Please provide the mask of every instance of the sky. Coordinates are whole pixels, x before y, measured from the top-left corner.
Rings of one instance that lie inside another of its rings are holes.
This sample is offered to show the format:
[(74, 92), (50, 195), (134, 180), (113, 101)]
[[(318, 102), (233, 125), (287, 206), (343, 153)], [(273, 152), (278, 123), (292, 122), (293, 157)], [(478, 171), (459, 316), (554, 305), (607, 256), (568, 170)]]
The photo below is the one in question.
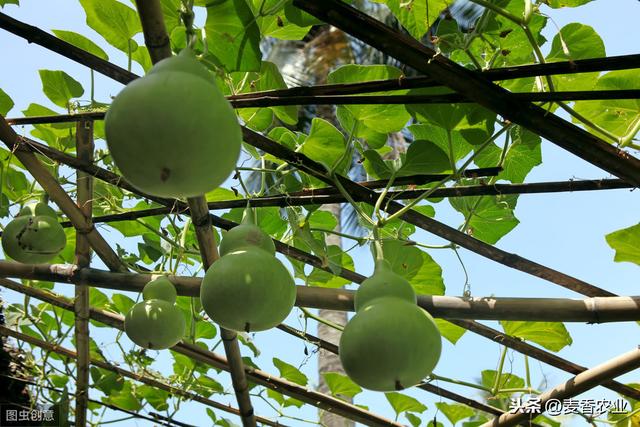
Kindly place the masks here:
[[(638, 295), (639, 271), (637, 265), (613, 262), (613, 251), (603, 239), (607, 233), (639, 223), (640, 197), (637, 191), (611, 190), (598, 192), (524, 195), (519, 198), (516, 214), (521, 223), (513, 231), (498, 242), (497, 246), (576, 277), (621, 295)], [(89, 86), (89, 70), (8, 33), (0, 32), (0, 44), (4, 58), (0, 67), (0, 87), (17, 103), (8, 117), (18, 117), (32, 101), (54, 108), (42, 93), (38, 69), (63, 70), (82, 83), (87, 91)], [(637, 18), (640, 14), (640, 3), (635, 0), (596, 1), (577, 9), (545, 10), (552, 19), (544, 33), (550, 41), (558, 29), (573, 21), (591, 25), (604, 40), (608, 55), (635, 53), (640, 34)], [(462, 249), (461, 255), (470, 276), (471, 291), (474, 296), (550, 297), (577, 298), (582, 296), (555, 285), (497, 264)], [(639, 326), (633, 322), (600, 325), (566, 324), (574, 343), (560, 352), (559, 356), (585, 366), (595, 366), (639, 345)], [(105, 44), (99, 36), (86, 26), (84, 12), (76, 0), (21, 0), (21, 7), (7, 6), (1, 12), (46, 30), (57, 29), (73, 30), (85, 34), (105, 48), (113, 62), (126, 67), (126, 57)], [(467, 332), (455, 346), (444, 341), (442, 357), (436, 371), (439, 375), (470, 381), (477, 379), (481, 370), (496, 368), (501, 346)], [(527, 182), (608, 178), (607, 174), (544, 140), (542, 148), (544, 163), (529, 174)], [(302, 365), (313, 386), (317, 381), (315, 357), (308, 359), (304, 352), (304, 343), (276, 331), (256, 334), (255, 340), (262, 353), (257, 362), (267, 372), (278, 374), (271, 362), (271, 357), (278, 357), (296, 366)], [(447, 295), (461, 295), (465, 278), (458, 262), (450, 251), (430, 251), (431, 256), (443, 267)], [(539, 384), (545, 379), (551, 385), (565, 381), (570, 375), (543, 364), (531, 363), (533, 384)], [(356, 398), (356, 403), (366, 405), (377, 413), (393, 418), (393, 413), (382, 393), (364, 392)], [(203, 405), (188, 403), (175, 419), (201, 425), (208, 424)], [(96, 74), (96, 98), (103, 102), (118, 93), (122, 86)], [(363, 248), (350, 252), (359, 273), (370, 274), (373, 268), (369, 249)], [(451, 209), (445, 201), (435, 205), (438, 219), (457, 227), (463, 218)], [(407, 392), (427, 405), (429, 417), (433, 417), (437, 397), (422, 391)], [(615, 393), (598, 386), (580, 398), (617, 399)], [(522, 375), (523, 356), (508, 352), (514, 373)], [(444, 242), (423, 231), (413, 238), (432, 245)], [(93, 328), (97, 338), (109, 353), (111, 336)], [(476, 391), (447, 384), (440, 385), (467, 396), (476, 397)], [(316, 419), (315, 408), (308, 405), (296, 415), (308, 419)], [(257, 414), (274, 415), (264, 403), (254, 398)], [(640, 382), (640, 373), (634, 372), (620, 378), (624, 382)], [(285, 323), (300, 327), (300, 321), (295, 310)], [(575, 426), (586, 425), (581, 419), (565, 420), (562, 425)], [(17, 296), (5, 290), (1, 295), (10, 302), (19, 300)], [(158, 366), (167, 369), (166, 352), (158, 357)], [(149, 425), (145, 420), (118, 425)], [(226, 374), (215, 377), (227, 385)], [(486, 322), (499, 330), (498, 322)], [(225, 402), (234, 403), (232, 398), (220, 398)], [(438, 421), (451, 425), (440, 415)], [(304, 425), (290, 420), (289, 425)], [(315, 332), (315, 325), (310, 325), (310, 332)]]

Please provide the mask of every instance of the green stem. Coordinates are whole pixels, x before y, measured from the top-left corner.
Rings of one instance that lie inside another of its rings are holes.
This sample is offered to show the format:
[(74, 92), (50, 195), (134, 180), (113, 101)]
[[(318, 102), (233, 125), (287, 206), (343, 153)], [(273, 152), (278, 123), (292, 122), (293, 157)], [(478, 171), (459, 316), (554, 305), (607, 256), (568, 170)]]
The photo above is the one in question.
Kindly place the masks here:
[(487, 387), (481, 385), (459, 380), (449, 378), (438, 375), (432, 373), (429, 378), (430, 380), (434, 380), (446, 382), (459, 385), (468, 387), (484, 391), (491, 394), (491, 389)]
[(527, 355), (524, 355), (525, 372), (526, 386), (529, 388), (531, 388), (531, 382), (530, 369), (528, 357)]
[(493, 387), (491, 390), (491, 394), (495, 396), (496, 395), (497, 395), (500, 390), (500, 383), (506, 357), (507, 351), (507, 347), (503, 346), (498, 368), (496, 376)]
[(304, 313), (305, 317), (311, 318), (317, 321), (318, 322), (330, 327), (339, 331), (343, 331), (344, 327), (328, 320), (316, 315), (307, 309), (302, 307), (298, 308)]
[(623, 148), (629, 146), (631, 142), (635, 136), (640, 130), (640, 114), (635, 117), (631, 130), (624, 136), (625, 137), (620, 138), (620, 147)]
[(332, 179), (336, 187), (344, 198), (351, 204), (356, 213), (362, 217), (362, 218), (373, 226), (377, 223), (369, 216), (365, 213), (357, 203), (345, 189), (341, 183), (338, 177), (334, 174), (332, 174)]
[(363, 244), (367, 239), (362, 237), (358, 237), (353, 235), (345, 234), (347, 233), (339, 232), (334, 230), (330, 230), (322, 228), (315, 228), (313, 227), (309, 229), (312, 231), (321, 232), (335, 235), (352, 240), (359, 242), (361, 244)]

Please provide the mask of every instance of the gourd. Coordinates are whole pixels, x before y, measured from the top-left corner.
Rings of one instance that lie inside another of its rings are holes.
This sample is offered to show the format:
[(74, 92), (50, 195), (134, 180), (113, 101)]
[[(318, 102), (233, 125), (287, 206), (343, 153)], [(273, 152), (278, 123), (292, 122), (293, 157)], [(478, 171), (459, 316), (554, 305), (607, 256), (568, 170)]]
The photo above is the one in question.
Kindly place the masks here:
[(105, 128), (107, 144), (114, 162), (126, 179), (136, 188), (151, 195), (162, 197), (192, 197), (204, 194), (218, 187), (233, 171), (239, 156), (242, 138), (241, 130), (233, 110), (216, 85), (210, 72), (200, 64), (188, 48), (178, 55), (158, 62), (147, 75), (130, 83), (115, 98), (105, 117)]
[(2, 235), (2, 246), (6, 255), (15, 260), (22, 263), (36, 264), (49, 262), (61, 252), (66, 245), (66, 236), (64, 230), (57, 220), (55, 211), (42, 202), (25, 206), (12, 221), (7, 224)]
[(147, 283), (143, 289), (143, 301), (136, 304), (132, 307), (125, 317), (124, 325), (125, 333), (135, 344), (148, 349), (164, 349), (172, 347), (178, 343), (184, 335), (186, 327), (186, 323), (183, 313), (175, 304), (177, 296), (175, 288), (168, 278), (163, 276)]
[(406, 280), (393, 272), (389, 263), (380, 258), (376, 263), (374, 274), (363, 282), (356, 292), (355, 301), (356, 314), (346, 325), (340, 338), (339, 353), (342, 364), (348, 376), (357, 384), (364, 388), (377, 391), (387, 391), (400, 390), (418, 383), (432, 372), (440, 358), (441, 350), (441, 335), (432, 317), (416, 304), (416, 296), (410, 283)]
[(296, 296), (295, 283), (290, 273), (275, 256), (275, 250), (271, 238), (250, 221), (251, 215), (247, 213), (242, 224), (227, 232), (223, 239), (220, 247), (221, 257), (208, 268), (201, 285), (200, 296), (203, 309), (212, 320), (225, 328), (237, 331), (260, 331), (272, 328), (282, 322), (293, 308)]

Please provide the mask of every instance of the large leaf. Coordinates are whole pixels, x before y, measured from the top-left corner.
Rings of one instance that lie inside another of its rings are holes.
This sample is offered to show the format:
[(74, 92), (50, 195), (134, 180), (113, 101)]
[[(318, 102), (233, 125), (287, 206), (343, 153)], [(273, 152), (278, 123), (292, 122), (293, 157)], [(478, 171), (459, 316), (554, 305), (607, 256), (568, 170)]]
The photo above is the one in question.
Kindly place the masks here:
[(383, 3), (387, 5), (394, 15), (406, 30), (414, 37), (419, 40), (425, 35), (430, 26), (434, 24), (442, 12), (449, 7), (451, 2), (446, 0), (411, 0), (407, 1), (395, 0), (372, 0), (378, 3)]
[(417, 294), (438, 295), (443, 295), (445, 289), (443, 280), (441, 267), (432, 259), (430, 255), (414, 246), (410, 246), (399, 240), (383, 240), (383, 246), (384, 258), (389, 261), (394, 272), (406, 278), (412, 285)]
[(450, 198), (449, 201), (452, 206), (464, 215), (466, 224), (465, 232), (474, 237), (487, 243), (494, 244), (518, 225), (519, 221), (515, 216), (513, 211), (515, 207), (517, 196), (480, 196), (476, 197)]
[(434, 319), (437, 326), (442, 336), (453, 344), (455, 345), (462, 336), (467, 330), (463, 328), (443, 319)]
[(339, 246), (333, 245), (329, 245), (326, 249), (326, 253), (328, 265), (331, 271), (335, 272), (337, 274), (333, 274), (327, 271), (316, 268), (313, 269), (306, 279), (308, 284), (312, 286), (316, 286), (332, 288), (339, 288), (352, 282), (337, 275), (342, 268), (354, 270), (354, 265), (353, 260), (350, 255), (342, 250)]
[(344, 155), (346, 144), (342, 133), (330, 123), (323, 119), (313, 118), (311, 128), (308, 136), (305, 140), (301, 151), (306, 155), (312, 159), (323, 164), (329, 170), (338, 166), (339, 161), (344, 157), (349, 157)]
[(1, 88), (0, 91), (0, 115), (1, 115), (5, 116), (13, 107), (14, 103), (7, 93), (6, 94)]
[(79, 0), (87, 16), (87, 25), (100, 34), (108, 43), (124, 52), (130, 52), (136, 49), (138, 45), (131, 41), (134, 36), (143, 30), (142, 29), (139, 18), (135, 10), (120, 2), (115, 0)]
[[(547, 57), (547, 61), (572, 61), (582, 59), (606, 57), (605, 47), (602, 40), (592, 27), (578, 23), (572, 23), (563, 27), (555, 37), (552, 42), (551, 50)], [(581, 73), (579, 74), (570, 74), (554, 77), (555, 86), (557, 90), (588, 90), (592, 88), (597, 80), (598, 73)]]
[[(625, 136), (632, 137), (631, 132), (638, 120), (640, 120), (640, 99), (632, 99), (630, 100), (617, 100), (583, 101), (576, 102), (575, 109), (584, 116), (598, 125), (619, 136)], [(613, 71), (606, 74), (599, 78), (593, 90), (610, 90), (633, 89), (640, 87), (640, 74), (635, 70), (622, 70), (620, 71)]]
[(460, 404), (450, 404), (443, 402), (437, 402), (436, 405), (440, 411), (444, 414), (451, 423), (455, 425), (458, 422), (475, 414), (474, 410), (467, 406)]
[(250, 7), (245, 0), (223, 0), (210, 3), (207, 9), (207, 16), (205, 28), (208, 50), (228, 72), (235, 71), (259, 71), (261, 59), (260, 42), (260, 31)]
[[(232, 74), (232, 78), (235, 87), (236, 93), (243, 93), (287, 88), (283, 78), (275, 63), (263, 61), (259, 73), (254, 72), (248, 73), (237, 72)], [(283, 122), (290, 125), (296, 125), (298, 118), (298, 108), (295, 106), (275, 106), (268, 109), (262, 108), (247, 108), (238, 110), (245, 121), (253, 115), (258, 114), (264, 115), (265, 122), (266, 126), (259, 126), (265, 128), (272, 124), (272, 115), (265, 116), (270, 110)]]
[(551, 351), (557, 352), (566, 346), (572, 344), (572, 339), (563, 323), (555, 322), (537, 322), (515, 321), (500, 321), (501, 325), (506, 334), (536, 343)]
[(308, 382), (307, 377), (298, 369), (292, 365), (285, 362), (277, 358), (273, 358), (273, 363), (275, 367), (279, 370), (280, 376), (299, 385), (306, 386)]
[[(359, 126), (363, 126), (383, 134), (401, 130), (409, 120), (410, 116), (403, 105), (340, 105), (338, 109), (338, 117), (344, 129), (351, 131), (354, 120), (359, 122)], [(385, 65), (355, 65), (351, 64), (340, 67), (328, 75), (328, 83), (339, 84), (402, 78), (403, 74), (398, 68)], [(356, 134), (361, 137), (362, 129), (359, 133), (356, 128)], [(385, 92), (368, 94), (374, 96)], [(405, 93), (401, 91), (394, 94)]]
[(42, 82), (43, 91), (47, 97), (56, 105), (66, 109), (68, 108), (69, 101), (73, 98), (78, 98), (84, 94), (84, 90), (80, 83), (62, 71), (39, 70), (39, 74)]
[(473, 147), (467, 140), (460, 131), (454, 130), (447, 130), (441, 127), (428, 124), (416, 124), (407, 127), (417, 140), (424, 140), (429, 141), (435, 144), (445, 153), (452, 153), (454, 163), (462, 159), (469, 154)]
[[(523, 388), (525, 385), (525, 381), (521, 378), (516, 375), (508, 373), (502, 373), (498, 382), (499, 389), (504, 389)], [(483, 386), (490, 388), (494, 387), (498, 373), (494, 370), (483, 370), (481, 373), (481, 382)], [(499, 398), (509, 394), (510, 393), (498, 393)]]
[(398, 415), (404, 412), (412, 412), (421, 413), (427, 410), (427, 406), (423, 404), (416, 399), (410, 396), (403, 394), (395, 392), (389, 392), (385, 393), (385, 397), (392, 407), (395, 413)]
[(83, 35), (77, 33), (72, 31), (60, 30), (52, 30), (53, 33), (60, 39), (65, 41), (98, 57), (105, 60), (109, 60), (109, 58), (105, 51), (101, 48), (95, 43)]
[[(537, 135), (519, 126), (515, 126), (510, 132), (512, 142), (507, 150), (503, 165), (503, 171), (498, 175), (498, 179), (502, 179), (510, 181), (514, 183), (522, 183), (531, 170), (542, 163), (541, 144), (541, 138)], [(476, 155), (474, 162), (480, 167), (494, 167), (498, 165), (503, 150), (494, 144), (492, 144)]]
[(404, 176), (416, 174), (431, 174), (447, 172), (451, 172), (451, 167), (448, 155), (442, 149), (432, 142), (420, 140), (415, 140), (409, 147), (403, 157), (403, 164), (399, 171), (398, 176)]
[(332, 395), (342, 398), (352, 398), (361, 392), (362, 392), (362, 388), (356, 384), (347, 376), (343, 374), (335, 372), (323, 372), (322, 375)]
[(631, 262), (640, 265), (640, 223), (633, 226), (613, 232), (605, 236), (606, 240), (610, 247), (616, 251), (614, 261), (619, 262)]

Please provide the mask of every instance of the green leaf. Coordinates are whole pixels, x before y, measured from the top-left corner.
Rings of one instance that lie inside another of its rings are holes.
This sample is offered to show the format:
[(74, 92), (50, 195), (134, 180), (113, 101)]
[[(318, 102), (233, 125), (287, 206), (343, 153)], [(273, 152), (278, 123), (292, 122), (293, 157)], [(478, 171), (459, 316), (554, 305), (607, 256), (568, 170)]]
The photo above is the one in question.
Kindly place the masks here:
[[(542, 163), (541, 146), (541, 138), (537, 135), (519, 126), (515, 126), (510, 132), (512, 142), (508, 148), (504, 161), (503, 170), (498, 176), (498, 178), (516, 183), (522, 183), (531, 170)], [(499, 164), (502, 151), (498, 146), (492, 144), (476, 155), (475, 162), (479, 167), (494, 167)]]
[(362, 392), (362, 388), (356, 384), (346, 375), (336, 372), (323, 372), (322, 374), (326, 383), (327, 384), (332, 395), (343, 399), (348, 398), (352, 399), (353, 397)]
[(440, 411), (444, 414), (451, 423), (455, 425), (458, 422), (466, 418), (472, 417), (475, 413), (472, 409), (464, 405), (460, 404), (450, 404), (443, 402), (437, 402), (436, 405)]
[(195, 339), (214, 339), (217, 334), (217, 330), (215, 326), (211, 323), (206, 321), (200, 321), (196, 323), (195, 335)]
[[(259, 73), (254, 72), (248, 73), (240, 72), (232, 73), (232, 78), (237, 93), (243, 93), (260, 91), (264, 91), (287, 88), (284, 80), (280, 72), (275, 64), (267, 61), (263, 61)], [(238, 109), (244, 120), (258, 114), (262, 122), (257, 125), (265, 128), (272, 124), (272, 116), (264, 113), (271, 111), (285, 124), (294, 125), (298, 122), (298, 110), (297, 106), (276, 106), (265, 108), (254, 108)], [(253, 118), (254, 122), (257, 119)]]
[[(316, 286), (332, 288), (338, 288), (352, 282), (335, 274), (316, 268), (314, 268), (307, 278), (307, 284), (311, 286)], [(339, 273), (342, 268), (354, 270), (354, 265), (353, 260), (349, 254), (336, 245), (328, 245), (326, 252), (328, 267), (335, 273)]]
[[(311, 128), (308, 136), (305, 140), (301, 151), (310, 158), (322, 164), (329, 170), (340, 161), (344, 154), (346, 148), (346, 144), (342, 133), (329, 122), (320, 118), (313, 118)], [(351, 160), (349, 156), (345, 156), (349, 161)]]
[(115, 293), (112, 297), (112, 304), (116, 309), (120, 313), (125, 315), (128, 313), (135, 303), (131, 298), (123, 294)]
[(446, 0), (412, 0), (408, 1), (394, 0), (373, 0), (375, 3), (385, 3), (405, 29), (415, 38), (419, 40), (423, 37), (431, 25), (433, 25), (439, 17), (441, 12), (445, 10), (450, 6), (450, 2)]
[(448, 155), (440, 148), (435, 144), (427, 141), (417, 140), (410, 144), (403, 158), (403, 163), (398, 173), (398, 176), (405, 176), (417, 174), (430, 174), (447, 172), (451, 172), (451, 166)]
[[(582, 59), (606, 57), (604, 42), (591, 26), (578, 23), (571, 23), (562, 28), (559, 33), (555, 36), (552, 43), (551, 50), (547, 57), (547, 62), (560, 61), (572, 61)], [(589, 73), (571, 74), (556, 76), (553, 78), (557, 90), (590, 90), (594, 85), (597, 80), (599, 73)]]
[(6, 5), (8, 4), (12, 4), (19, 5), (19, 0), (0, 0), (0, 8), (2, 8)]
[[(515, 375), (507, 373), (502, 373), (498, 385), (500, 389), (524, 388), (525, 383), (523, 379)], [(493, 370), (483, 370), (481, 373), (481, 377), (482, 385), (488, 388), (494, 388), (495, 382), (497, 375), (497, 371)], [(498, 393), (498, 397), (503, 397), (509, 393)]]
[(619, 262), (631, 262), (640, 265), (640, 222), (639, 224), (613, 232), (605, 236), (606, 240), (610, 247), (616, 251), (614, 261)]
[(163, 390), (147, 385), (140, 385), (136, 387), (136, 394), (141, 397), (149, 403), (154, 409), (160, 411), (166, 411), (169, 407), (167, 400), (171, 397), (167, 391)]
[[(640, 120), (640, 99), (631, 99), (629, 100), (612, 100), (590, 101), (580, 101), (575, 103), (575, 110), (596, 124), (621, 137), (632, 138), (638, 120)], [(593, 89), (596, 90), (611, 90), (632, 89), (640, 87), (640, 74), (635, 70), (623, 70), (621, 71), (613, 71), (605, 74), (599, 78)]]
[(453, 207), (464, 215), (467, 226), (465, 232), (474, 237), (487, 243), (494, 244), (519, 224), (519, 220), (515, 216), (513, 211), (517, 200), (517, 196), (508, 195), (510, 196), (486, 196), (455, 198), (450, 198), (449, 201)]
[(329, 230), (333, 230), (338, 226), (338, 221), (335, 215), (330, 212), (326, 210), (317, 210), (312, 213), (309, 217), (308, 221), (311, 228), (319, 228)]
[(129, 7), (123, 3), (115, 0), (79, 0), (87, 16), (87, 25), (101, 35), (109, 44), (126, 53), (130, 51), (134, 51), (137, 46), (132, 40), (134, 36), (142, 31), (142, 29), (138, 15), (135, 10)]
[(408, 412), (404, 414), (406, 415), (405, 416), (409, 421), (413, 427), (419, 427), (422, 421), (417, 415)]
[(137, 411), (141, 409), (142, 405), (139, 399), (134, 395), (132, 385), (130, 381), (125, 381), (123, 386), (121, 390), (114, 392), (112, 391), (107, 397), (103, 397), (102, 401), (130, 411)]
[(284, 8), (284, 12), (287, 19), (291, 22), (301, 27), (305, 27), (309, 26), (322, 24), (322, 21), (293, 5), (292, 2), (288, 2)]
[(13, 108), (14, 104), (14, 103), (7, 93), (6, 95), (6, 93), (1, 89), (0, 90), (0, 115), (6, 116), (7, 113)]
[(442, 336), (453, 344), (455, 345), (459, 339), (463, 336), (466, 331), (467, 330), (450, 322), (442, 319), (436, 318), (438, 319), (434, 319), (437, 326)]
[(259, 45), (260, 39), (260, 31), (250, 8), (245, 0), (222, 0), (214, 2), (207, 7), (207, 16), (205, 28), (209, 53), (214, 56), (226, 71), (260, 71), (261, 53)]
[(48, 99), (58, 106), (67, 109), (68, 107), (69, 100), (73, 98), (77, 98), (83, 95), (84, 91), (80, 83), (75, 80), (63, 71), (39, 70), (39, 73), (42, 83), (43, 90)]
[(390, 404), (397, 415), (399, 415), (404, 412), (412, 412), (421, 413), (427, 410), (427, 406), (426, 406), (414, 398), (400, 393), (394, 392), (385, 393), (385, 397)]
[(394, 272), (402, 276), (410, 282), (417, 294), (436, 295), (443, 295), (445, 288), (442, 276), (442, 268), (432, 259), (430, 255), (414, 246), (408, 246), (403, 241), (397, 240), (385, 240), (383, 243), (384, 258), (390, 263)]
[(306, 386), (308, 382), (308, 378), (300, 370), (293, 366), (279, 359), (274, 357), (273, 362), (274, 366), (279, 370), (280, 376), (288, 380), (300, 385)]
[(467, 156), (472, 151), (473, 147), (466, 139), (461, 132), (455, 130), (449, 131), (441, 127), (427, 124), (415, 124), (407, 127), (414, 136), (416, 140), (422, 140), (429, 141), (435, 144), (445, 153), (453, 152), (453, 161), (456, 162)]
[(572, 339), (569, 333), (563, 323), (555, 322), (536, 322), (514, 321), (501, 321), (500, 323), (503, 329), (506, 334), (536, 343), (549, 350), (555, 352), (559, 351), (566, 346), (572, 344)]
[(575, 7), (576, 7), (589, 3), (594, 0), (548, 0), (546, 3), (552, 8)]
[[(411, 117), (403, 105), (342, 105), (337, 107), (337, 116), (343, 128), (347, 131), (352, 131), (354, 120), (359, 122), (356, 132), (356, 136), (364, 136), (365, 128), (371, 129), (378, 133), (384, 134), (399, 131), (406, 125)], [(350, 64), (338, 68), (329, 74), (327, 80), (330, 84), (353, 83), (369, 81), (392, 79), (400, 79), (403, 75), (402, 71), (395, 67), (384, 65), (356, 65)], [(374, 96), (386, 93), (385, 92), (369, 93), (366, 95)], [(397, 91), (393, 94), (401, 94), (407, 91)]]
[(72, 31), (60, 30), (52, 30), (56, 37), (62, 40), (88, 52), (104, 60), (108, 61), (109, 59), (107, 53), (94, 42), (83, 35)]

